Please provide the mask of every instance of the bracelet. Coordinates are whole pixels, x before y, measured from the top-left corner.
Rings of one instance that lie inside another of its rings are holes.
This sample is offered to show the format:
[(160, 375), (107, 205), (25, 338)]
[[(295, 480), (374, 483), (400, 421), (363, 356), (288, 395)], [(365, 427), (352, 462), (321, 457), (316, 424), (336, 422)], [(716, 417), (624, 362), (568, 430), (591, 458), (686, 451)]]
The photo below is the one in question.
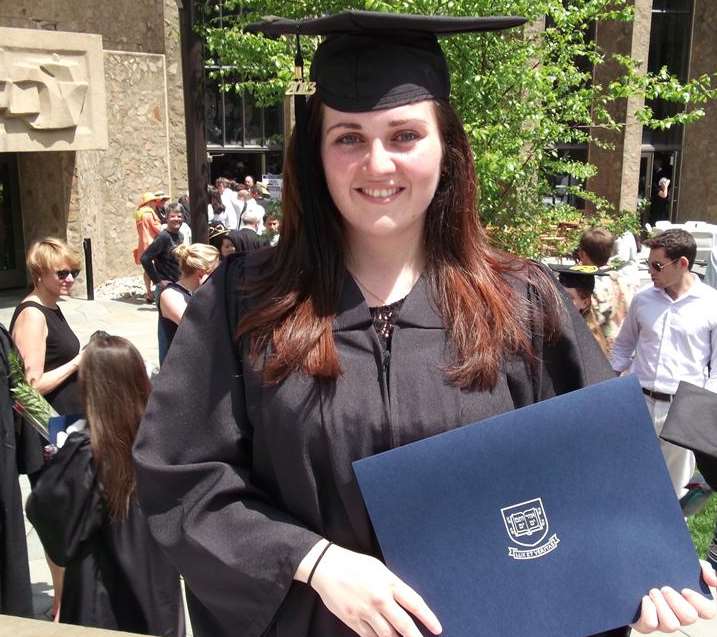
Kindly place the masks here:
[(329, 548), (334, 542), (329, 541), (323, 549), (319, 556), (315, 562), (309, 575), (306, 583), (310, 588), (312, 579), (317, 568), (322, 559)]

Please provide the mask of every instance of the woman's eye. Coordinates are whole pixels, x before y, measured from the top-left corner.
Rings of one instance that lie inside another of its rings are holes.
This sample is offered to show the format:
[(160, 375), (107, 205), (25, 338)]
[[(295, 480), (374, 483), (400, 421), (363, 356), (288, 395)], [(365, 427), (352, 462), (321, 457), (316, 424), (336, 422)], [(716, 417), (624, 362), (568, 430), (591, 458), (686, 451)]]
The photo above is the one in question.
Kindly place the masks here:
[(414, 131), (401, 131), (394, 137), (395, 141), (403, 143), (411, 142), (415, 141), (419, 139), (419, 135)]
[(342, 145), (351, 145), (359, 143), (361, 140), (360, 136), (353, 134), (347, 134), (340, 137), (336, 140), (336, 143)]

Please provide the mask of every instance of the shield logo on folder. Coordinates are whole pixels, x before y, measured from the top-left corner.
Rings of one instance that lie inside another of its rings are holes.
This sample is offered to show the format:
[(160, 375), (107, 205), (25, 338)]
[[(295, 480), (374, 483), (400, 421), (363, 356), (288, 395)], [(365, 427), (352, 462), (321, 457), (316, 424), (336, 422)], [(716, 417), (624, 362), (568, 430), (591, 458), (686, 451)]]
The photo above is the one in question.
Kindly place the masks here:
[(534, 547), (541, 543), (548, 534), (549, 526), (541, 497), (502, 508), (501, 513), (507, 532), (513, 542), (523, 547)]

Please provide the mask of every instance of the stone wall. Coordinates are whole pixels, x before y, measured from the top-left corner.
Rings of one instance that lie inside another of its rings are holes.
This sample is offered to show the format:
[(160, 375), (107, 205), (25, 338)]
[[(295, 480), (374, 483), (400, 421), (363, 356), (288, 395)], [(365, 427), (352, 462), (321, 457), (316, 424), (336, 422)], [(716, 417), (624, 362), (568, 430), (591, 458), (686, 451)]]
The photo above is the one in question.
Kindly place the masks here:
[(73, 184), (73, 175), (75, 167), (76, 152), (31, 152), (18, 154), (19, 191), (22, 214), (24, 240), (27, 245), (40, 238), (47, 236), (53, 236), (66, 239)]
[[(706, 113), (705, 117), (696, 123), (686, 126), (684, 134), (678, 221), (702, 220), (717, 224), (717, 103), (713, 102), (702, 106)], [(714, 73), (717, 59), (717, 42), (715, 38), (717, 31), (717, 15), (714, 10), (714, 0), (696, 0), (693, 33), (692, 57), (690, 61), (690, 78)]]
[(176, 0), (165, 0), (164, 23), (165, 54), (166, 60), (166, 78), (168, 113), (169, 139), (171, 182), (171, 195), (175, 200), (180, 194), (188, 192), (188, 173), (186, 139), (181, 50), (179, 18)]
[[(163, 19), (165, 0), (113, 0), (109, 1), (95, 0), (14, 0), (0, 3), (0, 26), (22, 28), (29, 28), (101, 34), (103, 38), (105, 49), (157, 53), (164, 53), (164, 30)], [(175, 11), (177, 2), (173, 2)]]
[(99, 284), (107, 278), (139, 273), (132, 256), (132, 250), (136, 245), (136, 231), (133, 216), (140, 194), (148, 190), (163, 190), (171, 195), (170, 164), (171, 147), (168, 137), (167, 123), (168, 119), (165, 87), (165, 59), (163, 55), (105, 52), (105, 67), (109, 145), (107, 151), (78, 151), (75, 169), (79, 217), (78, 232), (92, 239), (95, 282)]

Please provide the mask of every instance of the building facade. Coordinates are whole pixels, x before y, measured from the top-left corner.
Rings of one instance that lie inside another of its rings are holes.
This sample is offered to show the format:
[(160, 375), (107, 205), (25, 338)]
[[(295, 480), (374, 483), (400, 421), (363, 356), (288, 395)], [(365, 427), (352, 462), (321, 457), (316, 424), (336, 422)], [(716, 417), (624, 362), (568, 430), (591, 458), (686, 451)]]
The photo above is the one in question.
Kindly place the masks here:
[[(0, 289), (25, 285), (24, 252), (32, 240), (49, 235), (65, 239), (80, 253), (84, 239), (91, 239), (95, 284), (110, 278), (139, 273), (131, 252), (137, 243), (133, 214), (142, 191), (163, 190), (174, 200), (188, 189), (178, 14), (176, 0), (74, 0), (70, 2), (45, 2), (41, 0), (0, 0)], [(84, 293), (83, 281), (75, 286), (78, 294)]]
[[(717, 224), (717, 106), (714, 102), (704, 105), (705, 115), (701, 120), (685, 127), (675, 126), (665, 130), (654, 130), (643, 127), (634, 115), (643, 105), (643, 100), (633, 98), (614, 104), (612, 115), (625, 126), (621, 131), (608, 133), (596, 131), (596, 135), (613, 146), (607, 151), (594, 145), (587, 148), (587, 159), (598, 167), (598, 174), (588, 182), (588, 187), (622, 210), (635, 210), (639, 204), (644, 208), (643, 221), (653, 222), (664, 218), (677, 223), (700, 220)], [(649, 71), (656, 72), (665, 67), (684, 82), (706, 74), (714, 74), (717, 69), (717, 17), (712, 0), (631, 0), (635, 8), (635, 20), (631, 23), (618, 22), (597, 24), (595, 37), (599, 46), (606, 54), (619, 53), (640, 61)], [(595, 71), (595, 82), (606, 83), (612, 79), (618, 68), (606, 63)], [(648, 104), (657, 115), (671, 114), (675, 106), (656, 100)], [(659, 183), (664, 177), (669, 183), (667, 198), (658, 197)]]

